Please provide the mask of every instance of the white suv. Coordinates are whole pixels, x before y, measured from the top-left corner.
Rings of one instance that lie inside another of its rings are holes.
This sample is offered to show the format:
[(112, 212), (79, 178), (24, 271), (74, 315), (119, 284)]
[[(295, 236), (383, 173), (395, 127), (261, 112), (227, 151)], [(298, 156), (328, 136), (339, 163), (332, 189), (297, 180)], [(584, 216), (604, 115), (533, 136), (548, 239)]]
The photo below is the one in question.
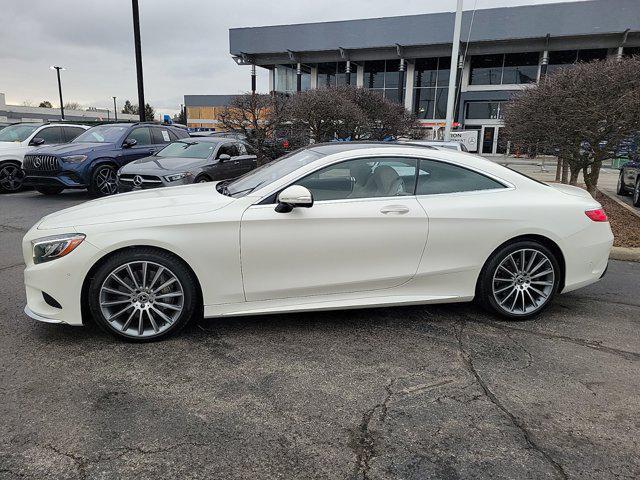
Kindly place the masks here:
[(88, 126), (74, 124), (28, 123), (19, 123), (0, 129), (0, 193), (13, 192), (21, 190), (23, 177), (22, 164), (25, 154), (29, 153), (41, 145), (67, 143), (89, 128)]

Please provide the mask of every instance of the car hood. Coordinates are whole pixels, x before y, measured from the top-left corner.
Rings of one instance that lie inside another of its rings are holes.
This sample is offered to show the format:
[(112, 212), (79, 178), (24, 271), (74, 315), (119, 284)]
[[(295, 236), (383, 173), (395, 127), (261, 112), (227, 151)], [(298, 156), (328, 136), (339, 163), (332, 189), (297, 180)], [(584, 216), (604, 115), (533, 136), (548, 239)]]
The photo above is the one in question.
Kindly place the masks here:
[(61, 156), (63, 155), (86, 154), (95, 151), (109, 150), (113, 148), (113, 144), (109, 143), (67, 143), (67, 144), (43, 146), (37, 149), (34, 153), (45, 155), (49, 154)]
[(2, 153), (7, 150), (18, 150), (22, 148), (24, 148), (21, 142), (9, 142), (4, 141), (0, 142), (0, 153)]
[(217, 210), (234, 201), (233, 198), (219, 194), (215, 188), (215, 183), (202, 183), (196, 184), (158, 189), (153, 189), (121, 194), (91, 201), (44, 216), (37, 228), (41, 230), (65, 228), (80, 228), (84, 225), (92, 225), (157, 218), (163, 219), (173, 216), (185, 216)]
[(170, 158), (166, 157), (149, 156), (130, 163), (126, 165), (121, 169), (120, 173), (131, 174), (149, 174), (166, 175), (167, 173), (182, 172), (201, 167), (211, 161), (204, 159), (199, 159), (180, 157), (174, 157)]

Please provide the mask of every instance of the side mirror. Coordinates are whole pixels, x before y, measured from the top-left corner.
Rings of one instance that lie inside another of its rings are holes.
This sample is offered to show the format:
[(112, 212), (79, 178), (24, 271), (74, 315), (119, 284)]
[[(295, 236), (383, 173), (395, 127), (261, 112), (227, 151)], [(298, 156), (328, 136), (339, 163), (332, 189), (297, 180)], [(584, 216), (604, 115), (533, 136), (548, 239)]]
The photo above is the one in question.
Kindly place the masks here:
[(220, 155), (219, 155), (218, 159), (220, 162), (224, 162), (230, 160), (231, 158), (231, 156), (227, 154), (222, 154)]
[(39, 137), (35, 137), (30, 141), (30, 145), (33, 146), (39, 146), (44, 144), (45, 142), (45, 140), (43, 138)]
[(308, 208), (312, 207), (314, 202), (312, 193), (305, 187), (300, 185), (291, 185), (278, 194), (278, 203), (275, 209), (276, 212), (281, 213), (288, 213), (297, 207)]
[(137, 140), (132, 138), (128, 138), (124, 141), (123, 146), (125, 148), (130, 148), (136, 145), (137, 145)]

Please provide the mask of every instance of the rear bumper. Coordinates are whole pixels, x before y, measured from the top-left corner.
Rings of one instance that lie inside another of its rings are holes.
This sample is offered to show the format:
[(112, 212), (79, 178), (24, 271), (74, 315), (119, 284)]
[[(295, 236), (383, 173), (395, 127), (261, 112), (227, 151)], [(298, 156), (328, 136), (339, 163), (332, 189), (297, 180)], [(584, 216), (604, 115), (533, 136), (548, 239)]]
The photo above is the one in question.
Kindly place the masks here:
[(596, 282), (604, 276), (608, 266), (609, 255), (613, 244), (613, 236), (610, 229), (609, 223), (601, 223), (593, 222), (587, 229), (566, 239), (564, 251), (566, 267), (565, 284), (563, 293), (569, 292)]

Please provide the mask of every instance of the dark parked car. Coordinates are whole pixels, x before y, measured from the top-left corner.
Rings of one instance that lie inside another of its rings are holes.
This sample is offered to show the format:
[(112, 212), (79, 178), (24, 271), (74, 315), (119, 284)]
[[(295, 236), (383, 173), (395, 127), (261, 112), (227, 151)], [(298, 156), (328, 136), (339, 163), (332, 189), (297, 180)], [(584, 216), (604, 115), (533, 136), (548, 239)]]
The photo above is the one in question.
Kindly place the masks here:
[(626, 195), (633, 194), (633, 205), (640, 208), (640, 158), (637, 153), (630, 156), (630, 161), (626, 163), (621, 167), (617, 188), (617, 193), (620, 195)]
[(257, 159), (250, 146), (241, 141), (224, 137), (200, 137), (196, 138), (185, 138), (170, 144), (154, 155), (137, 160), (126, 165), (118, 173), (119, 192), (166, 186), (172, 186), (234, 178), (248, 172), (256, 167)]
[(42, 147), (25, 156), (23, 167), (25, 174), (24, 184), (33, 186), (41, 193), (48, 195), (58, 194), (65, 189), (87, 189), (92, 196), (110, 195), (117, 192), (117, 171), (123, 166), (133, 161), (153, 154), (172, 142), (182, 138), (189, 138), (187, 130), (164, 125), (149, 123), (140, 123), (126, 124), (120, 123), (99, 125), (91, 128), (66, 145)]

